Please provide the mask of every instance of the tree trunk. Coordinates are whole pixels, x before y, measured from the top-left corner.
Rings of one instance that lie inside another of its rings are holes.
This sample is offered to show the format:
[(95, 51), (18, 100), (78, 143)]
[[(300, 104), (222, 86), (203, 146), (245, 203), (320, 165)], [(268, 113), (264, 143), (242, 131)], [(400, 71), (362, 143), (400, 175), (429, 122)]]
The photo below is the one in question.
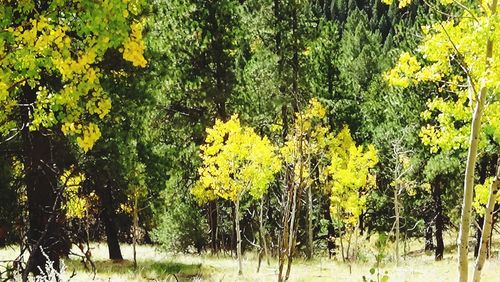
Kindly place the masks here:
[(484, 216), (482, 215), (477, 215), (476, 218), (476, 231), (475, 235), (476, 239), (476, 243), (474, 247), (474, 258), (477, 258), (479, 253), (480, 245), (482, 234), (482, 230), (484, 223)]
[(299, 191), (298, 192), (299, 187), (296, 187), (294, 184), (294, 188), (292, 200), (292, 205), (290, 221), (289, 236), (288, 240), (287, 261), (287, 267), (286, 271), (285, 280), (286, 282), (289, 278), (289, 274), (290, 275), (293, 258), (295, 247), (295, 240), (296, 232), (295, 234), (296, 225), (295, 227), (297, 216), (297, 199)]
[(341, 255), (343, 263), (347, 262), (346, 261), (346, 257), (344, 253), (344, 249), (343, 238), (344, 234), (342, 232), (339, 236), (340, 243), (341, 249)]
[(289, 230), (289, 224), (291, 212), (291, 206), (293, 190), (293, 186), (290, 185), (291, 181), (290, 176), (291, 173), (289, 168), (286, 168), (285, 175), (285, 185), (286, 189), (284, 193), (282, 198), (283, 204), (283, 218), (282, 222), (283, 230), (279, 247), (279, 260), (278, 277), (278, 281), (280, 282), (284, 281), (284, 277), (283, 273), (285, 261), (287, 254), (289, 241), (289, 234), (292, 230)]
[(328, 221), (327, 230), (327, 247), (329, 258), (330, 260), (335, 254), (335, 230), (332, 221), (330, 212), (329, 205), (325, 208), (325, 212), (324, 216), (327, 221)]
[(307, 189), (307, 196), (308, 194), (307, 203), (307, 244), (306, 255), (307, 259), (312, 259), (313, 255), (313, 219), (312, 221), (313, 214), (312, 216), (313, 210), (313, 204), (312, 189), (310, 185)]
[(134, 267), (136, 270), (137, 266), (137, 255), (136, 250), (137, 240), (138, 220), (138, 193), (139, 192), (135, 191), (134, 196), (133, 216), (133, 235), (132, 233), (133, 241), (133, 257)]
[(491, 235), (493, 218), (494, 209), (496, 201), (500, 187), (500, 166), (499, 164), (495, 178), (490, 186), (489, 196), (487, 205), (485, 211), (484, 220), (484, 224), (482, 229), (482, 233), (479, 252), (476, 262), (476, 264), (473, 275), (473, 282), (479, 282), (481, 277), (481, 272), (483, 268), (486, 257), (487, 250), (488, 244), (491, 239)]
[[(236, 221), (234, 221), (232, 222), (231, 235), (231, 247), (230, 245), (231, 253), (232, 255), (236, 254), (237, 256), (237, 250), (238, 240), (237, 238), (238, 234), (237, 230)], [(234, 218), (236, 218), (236, 210), (234, 205), (231, 205), (231, 209), (233, 217)], [(238, 223), (239, 225), (239, 220)]]
[[(44, 271), (47, 260), (43, 253), (47, 255), (48, 259), (53, 262), (54, 269), (59, 271), (60, 265), (60, 256), (69, 253), (70, 243), (64, 231), (65, 216), (61, 211), (62, 186), (58, 185), (57, 176), (55, 170), (57, 169), (52, 157), (55, 153), (51, 138), (47, 130), (29, 131), (28, 126), (30, 119), (30, 108), (21, 106), (21, 115), (25, 126), (22, 131), (23, 159), (29, 218), (29, 228), (27, 236), (30, 254), (27, 263), (26, 269), (22, 275), (23, 281), (27, 281), (28, 273), (40, 274), (39, 267)], [(36, 91), (25, 85), (23, 99), (24, 104), (32, 104), (36, 99)]]
[(118, 231), (114, 221), (116, 217), (113, 203), (112, 194), (111, 190), (112, 188), (109, 184), (102, 188), (105, 189), (100, 192), (99, 196), (101, 203), (101, 219), (103, 222), (105, 229), (108, 249), (109, 255), (109, 259), (114, 260), (123, 260), (123, 258), (118, 238)]
[(210, 227), (211, 244), (212, 252), (217, 253), (218, 253), (219, 248), (218, 235), (218, 217), (217, 202), (218, 201), (214, 200), (209, 202), (208, 207), (208, 219)]
[[(492, 239), (491, 239), (493, 235), (494, 227), (496, 223), (495, 217), (493, 215), (491, 226), (492, 226), (490, 230), (490, 235), (489, 235), (490, 240), (488, 242), (488, 248), (486, 257), (488, 260), (491, 256), (492, 243)], [(496, 204), (494, 208), (495, 211), (498, 210), (498, 206)], [(497, 195), (497, 200), (498, 198), (498, 193)]]
[(399, 251), (400, 231), (400, 222), (399, 205), (398, 192), (399, 188), (397, 185), (394, 189), (394, 200), (395, 220), (395, 254), (396, 266), (398, 266), (399, 262)]
[(242, 269), (242, 259), (241, 240), (241, 236), (240, 225), (239, 220), (240, 222), (239, 213), (239, 200), (236, 200), (235, 205), (235, 224), (237, 243), (237, 247), (238, 267), (238, 275), (242, 275), (243, 274)]
[[(358, 227), (359, 231), (359, 235), (363, 235), (364, 234), (365, 222), (364, 224), (365, 219), (364, 221), (365, 214), (363, 211), (359, 216), (358, 220), (359, 220), (358, 224), (359, 228)], [(361, 197), (361, 192), (360, 195)]]
[(262, 197), (260, 201), (259, 214), (259, 244), (260, 242), (259, 258), (257, 270), (257, 272), (259, 272), (262, 258), (264, 255), (267, 261), (267, 265), (270, 265), (268, 250), (267, 248), (266, 235), (267, 234), (263, 223), (264, 219), (263, 217), (264, 211), (263, 213), (264, 207), (264, 197)]
[(436, 261), (439, 261), (443, 259), (444, 250), (443, 235), (444, 222), (442, 212), (442, 201), (441, 197), (442, 191), (442, 182), (439, 180), (434, 184), (433, 195), (435, 207), (435, 235), (436, 239), (435, 258)]
[(433, 234), (432, 221), (428, 216), (425, 216), (425, 231), (424, 229), (425, 235), (425, 251), (430, 251), (434, 250), (433, 238)]
[(59, 271), (60, 264), (61, 248), (64, 244), (63, 233), (63, 227), (64, 217), (60, 210), (61, 204), (61, 189), (58, 185), (55, 173), (52, 171), (51, 162), (51, 146), (49, 138), (46, 134), (39, 131), (33, 132), (24, 132), (25, 154), (24, 158), (25, 178), (27, 191), (29, 218), (28, 243), (30, 247), (30, 255), (28, 262), (26, 276), (28, 272), (38, 275), (40, 272), (39, 267), (44, 271), (47, 260), (43, 253), (54, 263), (54, 268)]
[[(479, 133), (481, 129), (481, 120), (488, 91), (487, 86), (485, 85), (481, 87), (473, 115), (469, 146), (464, 183), (464, 190), (459, 238), (459, 282), (467, 282), (468, 278), (468, 241), (470, 226), (474, 184), (474, 175), (478, 149)], [(489, 37), (486, 44), (486, 62), (485, 71), (487, 72), (490, 68), (490, 63), (493, 56), (493, 41), (491, 37)], [(490, 18), (496, 15), (497, 0), (493, 0), (490, 6), (491, 12)]]

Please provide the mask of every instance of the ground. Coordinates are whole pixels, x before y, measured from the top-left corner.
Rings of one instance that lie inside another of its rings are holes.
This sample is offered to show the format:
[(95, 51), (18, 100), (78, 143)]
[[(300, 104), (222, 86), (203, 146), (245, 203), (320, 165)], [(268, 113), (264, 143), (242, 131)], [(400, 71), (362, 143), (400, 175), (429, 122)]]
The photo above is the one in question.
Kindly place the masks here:
[[(125, 259), (121, 262), (112, 262), (106, 259), (107, 255), (107, 248), (105, 244), (94, 244), (92, 254), (93, 259), (97, 267), (97, 272), (95, 278), (92, 272), (85, 270), (81, 262), (75, 257), (65, 260), (65, 277), (69, 277), (74, 273), (71, 281), (101, 281), (277, 281), (277, 264), (276, 260), (271, 260), (269, 265), (263, 262), (260, 272), (256, 273), (257, 259), (255, 253), (247, 253), (244, 260), (244, 276), (237, 276), (237, 261), (228, 255), (213, 256), (209, 255), (182, 255), (166, 254), (158, 251), (152, 246), (138, 246), (138, 268), (134, 269), (132, 260), (133, 254), (131, 245), (123, 245), (122, 249)], [(456, 254), (448, 252), (443, 261), (435, 262), (431, 254), (426, 254), (417, 250), (402, 258), (398, 267), (392, 262), (386, 262), (380, 273), (387, 271), (390, 281), (423, 281), (427, 282), (436, 281), (457, 281)], [(309, 261), (299, 259), (295, 260), (292, 268), (291, 281), (363, 281), (363, 276), (370, 276), (370, 269), (374, 263), (370, 261), (347, 264), (337, 260), (330, 260), (326, 257), (321, 256)], [(482, 281), (498, 281), (498, 270), (500, 266), (500, 261), (494, 251), (495, 257), (486, 262)], [(3, 268), (2, 261), (16, 256), (19, 248), (11, 247), (0, 249), (0, 272)], [(373, 274), (371, 278), (377, 278)], [(474, 265), (471, 260), (470, 266)]]

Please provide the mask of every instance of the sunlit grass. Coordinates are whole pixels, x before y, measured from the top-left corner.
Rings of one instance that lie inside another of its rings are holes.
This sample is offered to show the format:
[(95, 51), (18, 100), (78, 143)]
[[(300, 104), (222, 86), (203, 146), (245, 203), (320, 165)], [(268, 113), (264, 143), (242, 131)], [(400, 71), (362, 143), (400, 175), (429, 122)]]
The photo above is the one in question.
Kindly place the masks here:
[[(191, 280), (203, 278), (201, 274), (201, 265), (197, 264), (185, 264), (171, 261), (159, 262), (152, 259), (138, 260), (137, 268), (134, 268), (133, 261), (127, 260), (117, 262), (106, 260), (98, 260), (94, 261), (96, 268), (96, 276), (98, 280), (107, 278), (113, 281), (162, 280), (174, 279)], [(94, 277), (93, 273), (88, 269), (84, 268), (81, 262), (74, 260), (65, 260), (67, 276), (71, 276), (73, 272), (77, 275), (71, 280), (78, 281), (85, 281)]]
[[(138, 246), (137, 251), (137, 267), (135, 268), (132, 260), (133, 256), (132, 246), (126, 244), (122, 245), (124, 261), (112, 261), (107, 258), (107, 246), (104, 244), (93, 244), (91, 249), (92, 253), (92, 260), (96, 267), (95, 280), (100, 281), (181, 281), (205, 280), (203, 267), (201, 263), (181, 262), (157, 252), (154, 247), (148, 246)], [(89, 264), (85, 267), (78, 257), (70, 256), (70, 258), (65, 260), (66, 270), (66, 275), (71, 277), (72, 273), (77, 274), (70, 280), (75, 281), (88, 281), (94, 278), (94, 274)]]
[[(125, 261), (114, 262), (107, 259), (107, 248), (105, 244), (92, 244), (92, 257), (96, 267), (95, 281), (253, 281), (277, 281), (277, 263), (276, 259), (271, 259), (269, 265), (263, 260), (259, 273), (256, 272), (257, 266), (257, 255), (252, 252), (245, 253), (244, 259), (243, 276), (237, 276), (237, 261), (229, 254), (221, 254), (217, 256), (206, 254), (199, 255), (183, 254), (167, 254), (159, 252), (152, 246), (139, 246), (137, 254), (138, 260), (138, 267), (134, 268), (132, 259), (133, 255), (131, 246), (125, 244), (121, 247)], [(445, 238), (448, 247), (443, 261), (435, 262), (433, 254), (422, 252), (423, 241), (413, 240), (406, 245), (407, 256), (403, 254), (405, 249), (401, 246), (401, 259), (397, 267), (392, 256), (392, 246), (388, 246), (389, 254), (381, 269), (382, 272), (387, 271), (391, 281), (456, 281), (457, 273), (456, 253), (453, 243), (457, 237), (448, 234)], [(361, 262), (343, 263), (339, 257), (332, 261), (322, 254), (310, 261), (300, 258), (294, 260), (290, 281), (362, 281), (362, 277), (369, 274), (374, 261), (373, 255), (363, 241), (359, 242), (360, 252), (364, 258)], [(92, 281), (94, 275), (91, 271), (86, 269), (77, 257), (72, 256), (65, 260), (66, 270), (65, 276), (69, 277), (74, 271), (75, 275), (70, 281)], [(499, 281), (497, 271), (500, 266), (497, 250), (499, 246), (494, 246), (493, 251), (494, 257), (487, 262), (483, 274), (483, 281)], [(0, 248), (0, 260), (10, 259), (16, 256), (19, 251), (17, 247)], [(473, 267), (472, 257), (470, 267)], [(495, 238), (496, 243), (500, 238)]]

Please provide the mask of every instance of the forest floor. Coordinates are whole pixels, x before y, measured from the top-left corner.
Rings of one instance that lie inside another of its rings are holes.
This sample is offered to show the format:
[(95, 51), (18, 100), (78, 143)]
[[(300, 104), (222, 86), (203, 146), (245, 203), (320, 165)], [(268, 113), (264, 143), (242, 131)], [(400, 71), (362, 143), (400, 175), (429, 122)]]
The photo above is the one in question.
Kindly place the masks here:
[[(237, 276), (237, 261), (227, 255), (214, 256), (210, 255), (180, 255), (166, 254), (159, 252), (152, 246), (139, 246), (137, 251), (138, 265), (134, 270), (132, 259), (133, 254), (131, 245), (123, 245), (122, 250), (125, 260), (120, 262), (114, 262), (107, 260), (107, 246), (103, 244), (94, 244), (92, 256), (97, 268), (96, 275), (84, 268), (82, 263), (76, 257), (65, 261), (65, 278), (75, 274), (70, 281), (122, 281), (277, 281), (277, 262), (272, 259), (269, 266), (264, 260), (259, 273), (256, 272), (257, 264), (256, 253), (247, 253), (244, 260), (243, 276)], [(448, 249), (443, 261), (435, 262), (432, 254), (427, 254), (421, 251), (414, 251), (400, 260), (398, 268), (393, 261), (385, 263), (381, 269), (381, 273), (387, 271), (390, 281), (456, 281), (457, 270), (456, 255)], [(356, 262), (348, 264), (338, 260), (330, 260), (326, 257), (321, 256), (309, 261), (301, 259), (294, 260), (290, 281), (363, 281), (363, 276), (370, 277), (370, 272), (373, 262)], [(495, 257), (487, 261), (483, 274), (483, 281), (500, 281), (498, 270), (500, 266), (498, 255), (494, 252)], [(0, 261), (13, 258), (17, 255), (18, 248), (7, 247), (0, 250)], [(469, 266), (474, 266), (472, 261)], [(377, 276), (371, 275), (376, 280)]]

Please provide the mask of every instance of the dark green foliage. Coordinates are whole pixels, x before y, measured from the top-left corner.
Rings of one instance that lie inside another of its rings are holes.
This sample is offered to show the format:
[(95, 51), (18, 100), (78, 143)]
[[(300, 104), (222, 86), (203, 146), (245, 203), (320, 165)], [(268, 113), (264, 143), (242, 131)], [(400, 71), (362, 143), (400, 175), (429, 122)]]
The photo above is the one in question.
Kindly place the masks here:
[(12, 175), (11, 166), (11, 160), (4, 158), (0, 158), (0, 230), (0, 246), (3, 246), (8, 243), (12, 243), (14, 237), (15, 221), (17, 218), (19, 209), (17, 206), (17, 194), (15, 189), (12, 184), (14, 180)]
[(159, 218), (160, 222), (153, 232), (153, 241), (159, 244), (160, 248), (167, 251), (182, 252), (186, 252), (195, 251), (199, 253), (206, 247), (209, 239), (207, 231), (208, 229), (208, 225), (205, 218), (199, 209), (192, 209), (196, 205), (193, 203), (186, 203), (181, 200), (176, 200), (173, 205), (166, 207), (164, 211), (158, 211)]

